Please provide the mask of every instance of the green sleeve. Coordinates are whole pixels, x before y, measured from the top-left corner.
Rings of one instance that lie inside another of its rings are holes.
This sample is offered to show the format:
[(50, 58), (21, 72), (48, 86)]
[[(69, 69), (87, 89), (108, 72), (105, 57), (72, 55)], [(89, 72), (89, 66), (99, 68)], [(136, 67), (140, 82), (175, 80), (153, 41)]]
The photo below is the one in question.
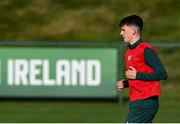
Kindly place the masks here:
[(168, 76), (167, 77), (167, 73), (162, 64), (157, 55), (154, 51), (149, 48), (146, 48), (144, 52), (145, 63), (149, 66), (155, 71), (149, 74), (141, 73), (142, 72), (137, 72), (136, 77), (136, 79), (141, 80), (149, 81), (156, 80), (166, 80)]
[(129, 83), (128, 80), (124, 80), (124, 82), (125, 86), (123, 87), (128, 88), (129, 87)]

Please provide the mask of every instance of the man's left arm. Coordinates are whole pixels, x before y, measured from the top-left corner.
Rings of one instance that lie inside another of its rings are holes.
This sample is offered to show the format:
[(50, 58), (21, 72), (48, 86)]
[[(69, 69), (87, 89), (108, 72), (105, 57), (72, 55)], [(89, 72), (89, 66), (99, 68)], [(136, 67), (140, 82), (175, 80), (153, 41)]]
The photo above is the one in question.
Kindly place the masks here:
[(136, 73), (136, 79), (141, 80), (149, 81), (156, 80), (166, 80), (168, 78), (167, 73), (162, 64), (160, 60), (155, 52), (149, 48), (146, 48), (144, 52), (144, 56), (146, 64), (151, 67), (154, 71), (154, 72), (148, 74), (139, 72)]

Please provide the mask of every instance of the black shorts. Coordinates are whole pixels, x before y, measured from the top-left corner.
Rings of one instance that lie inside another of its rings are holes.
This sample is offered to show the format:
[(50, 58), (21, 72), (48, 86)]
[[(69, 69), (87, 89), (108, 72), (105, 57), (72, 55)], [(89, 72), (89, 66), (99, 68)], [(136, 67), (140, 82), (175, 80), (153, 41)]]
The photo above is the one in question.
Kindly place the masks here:
[(159, 108), (159, 101), (157, 96), (154, 96), (143, 100), (139, 100), (131, 102), (130, 102), (129, 106), (129, 110), (127, 120), (126, 118), (126, 123), (152, 123), (153, 120)]

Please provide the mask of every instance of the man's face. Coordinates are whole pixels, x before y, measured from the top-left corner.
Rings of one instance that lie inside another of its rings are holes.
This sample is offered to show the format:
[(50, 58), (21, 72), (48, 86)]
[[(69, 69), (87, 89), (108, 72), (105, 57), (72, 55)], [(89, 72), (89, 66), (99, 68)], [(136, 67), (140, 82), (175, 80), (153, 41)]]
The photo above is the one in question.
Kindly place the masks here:
[(132, 26), (123, 25), (121, 28), (120, 32), (120, 36), (122, 36), (125, 43), (130, 43), (133, 37), (134, 30), (133, 30)]

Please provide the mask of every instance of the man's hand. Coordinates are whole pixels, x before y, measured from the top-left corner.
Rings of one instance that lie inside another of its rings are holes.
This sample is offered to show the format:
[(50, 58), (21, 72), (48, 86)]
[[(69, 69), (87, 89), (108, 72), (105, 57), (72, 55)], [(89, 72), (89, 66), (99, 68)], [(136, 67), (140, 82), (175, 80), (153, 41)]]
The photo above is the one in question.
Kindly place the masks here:
[(129, 79), (136, 79), (136, 76), (137, 72), (135, 68), (131, 66), (129, 67), (130, 69), (129, 70), (125, 72), (126, 77)]
[(124, 83), (124, 79), (123, 79), (117, 82), (117, 88), (120, 92), (121, 91), (124, 89), (125, 84)]

